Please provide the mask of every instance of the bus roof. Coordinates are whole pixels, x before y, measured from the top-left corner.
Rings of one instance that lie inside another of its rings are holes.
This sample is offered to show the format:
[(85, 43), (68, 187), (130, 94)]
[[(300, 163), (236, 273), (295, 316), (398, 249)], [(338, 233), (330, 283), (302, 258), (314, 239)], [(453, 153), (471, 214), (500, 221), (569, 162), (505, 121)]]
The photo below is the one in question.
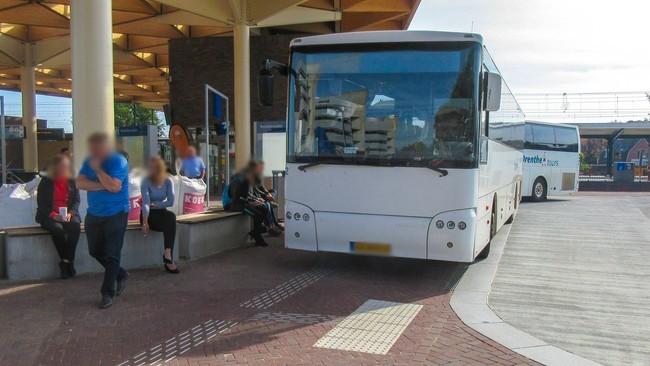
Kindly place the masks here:
[(532, 124), (545, 125), (557, 127), (562, 127), (574, 129), (578, 129), (578, 127), (574, 125), (570, 124), (554, 123), (548, 122), (534, 121), (528, 120), (524, 122), (527, 124)]
[(329, 34), (297, 38), (291, 42), (291, 47), (321, 45), (351, 44), (362, 43), (386, 43), (409, 42), (474, 42), (482, 44), (483, 40), (482, 35), (471, 33), (443, 32), (436, 31), (370, 31), (366, 32), (357, 32)]

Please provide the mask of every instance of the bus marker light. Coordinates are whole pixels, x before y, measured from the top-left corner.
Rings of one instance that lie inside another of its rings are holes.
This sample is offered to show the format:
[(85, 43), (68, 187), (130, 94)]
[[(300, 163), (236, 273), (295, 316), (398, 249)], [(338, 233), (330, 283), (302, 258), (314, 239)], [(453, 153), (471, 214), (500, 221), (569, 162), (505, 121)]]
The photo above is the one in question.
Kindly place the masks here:
[(455, 227), (455, 223), (453, 221), (449, 221), (448, 223), (447, 221), (447, 228), (450, 229), (454, 229)]

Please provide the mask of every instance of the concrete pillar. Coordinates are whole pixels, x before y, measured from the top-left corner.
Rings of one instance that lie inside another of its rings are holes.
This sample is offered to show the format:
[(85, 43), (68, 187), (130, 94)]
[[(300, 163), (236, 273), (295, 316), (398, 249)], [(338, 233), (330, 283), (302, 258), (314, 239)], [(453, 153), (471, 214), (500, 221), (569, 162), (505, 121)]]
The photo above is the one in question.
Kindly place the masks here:
[(96, 132), (104, 132), (113, 138), (115, 134), (114, 121), (113, 55), (111, 0), (71, 0), (71, 7), (72, 89), (73, 123), (73, 149), (75, 170), (78, 170), (87, 154), (87, 137)]
[(21, 69), (21, 84), (22, 106), (22, 122), (25, 129), (25, 138), (23, 141), (23, 166), (25, 171), (30, 172), (38, 172), (38, 150), (37, 131), (36, 108), (35, 70), (32, 44), (26, 43), (24, 47), (24, 63)]
[(247, 24), (236, 24), (233, 29), (234, 35), (234, 103), (235, 115), (235, 165), (237, 170), (243, 168), (251, 158), (251, 131), (250, 108), (250, 28)]

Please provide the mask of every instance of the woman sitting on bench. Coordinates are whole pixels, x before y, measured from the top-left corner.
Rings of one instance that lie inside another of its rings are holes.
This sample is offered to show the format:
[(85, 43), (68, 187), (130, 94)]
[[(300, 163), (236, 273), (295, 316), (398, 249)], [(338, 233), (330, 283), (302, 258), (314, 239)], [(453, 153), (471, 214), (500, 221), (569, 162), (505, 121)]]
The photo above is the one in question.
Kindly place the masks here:
[(166, 209), (173, 206), (175, 198), (174, 185), (170, 177), (168, 177), (166, 163), (159, 157), (154, 157), (150, 159), (148, 169), (148, 176), (142, 180), (141, 186), (142, 202), (142, 218), (141, 216), (142, 229), (146, 236), (150, 230), (162, 232), (164, 237), (164, 250), (163, 261), (165, 270), (170, 273), (176, 274), (180, 272), (176, 264), (173, 263), (173, 250), (176, 232), (176, 217), (174, 213)]
[(78, 213), (79, 201), (79, 193), (75, 181), (72, 177), (70, 159), (65, 155), (60, 154), (54, 157), (48, 167), (48, 176), (41, 179), (37, 191), (37, 206), (36, 221), (46, 230), (50, 233), (60, 259), (59, 266), (62, 279), (66, 279), (76, 275), (74, 264), (75, 253), (80, 233), (80, 218)]

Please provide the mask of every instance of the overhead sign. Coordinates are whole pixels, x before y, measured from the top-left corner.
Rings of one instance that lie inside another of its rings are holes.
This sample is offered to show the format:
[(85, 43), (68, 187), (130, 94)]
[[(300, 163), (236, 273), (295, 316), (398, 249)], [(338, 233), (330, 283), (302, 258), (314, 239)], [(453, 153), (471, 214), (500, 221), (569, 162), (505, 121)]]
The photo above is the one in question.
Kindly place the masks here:
[(139, 125), (137, 126), (118, 127), (117, 132), (117, 136), (120, 137), (145, 136), (146, 136), (148, 131), (147, 130), (147, 126), (145, 125)]
[(5, 126), (5, 136), (7, 140), (21, 140), (25, 138), (25, 127), (21, 125), (9, 125)]

